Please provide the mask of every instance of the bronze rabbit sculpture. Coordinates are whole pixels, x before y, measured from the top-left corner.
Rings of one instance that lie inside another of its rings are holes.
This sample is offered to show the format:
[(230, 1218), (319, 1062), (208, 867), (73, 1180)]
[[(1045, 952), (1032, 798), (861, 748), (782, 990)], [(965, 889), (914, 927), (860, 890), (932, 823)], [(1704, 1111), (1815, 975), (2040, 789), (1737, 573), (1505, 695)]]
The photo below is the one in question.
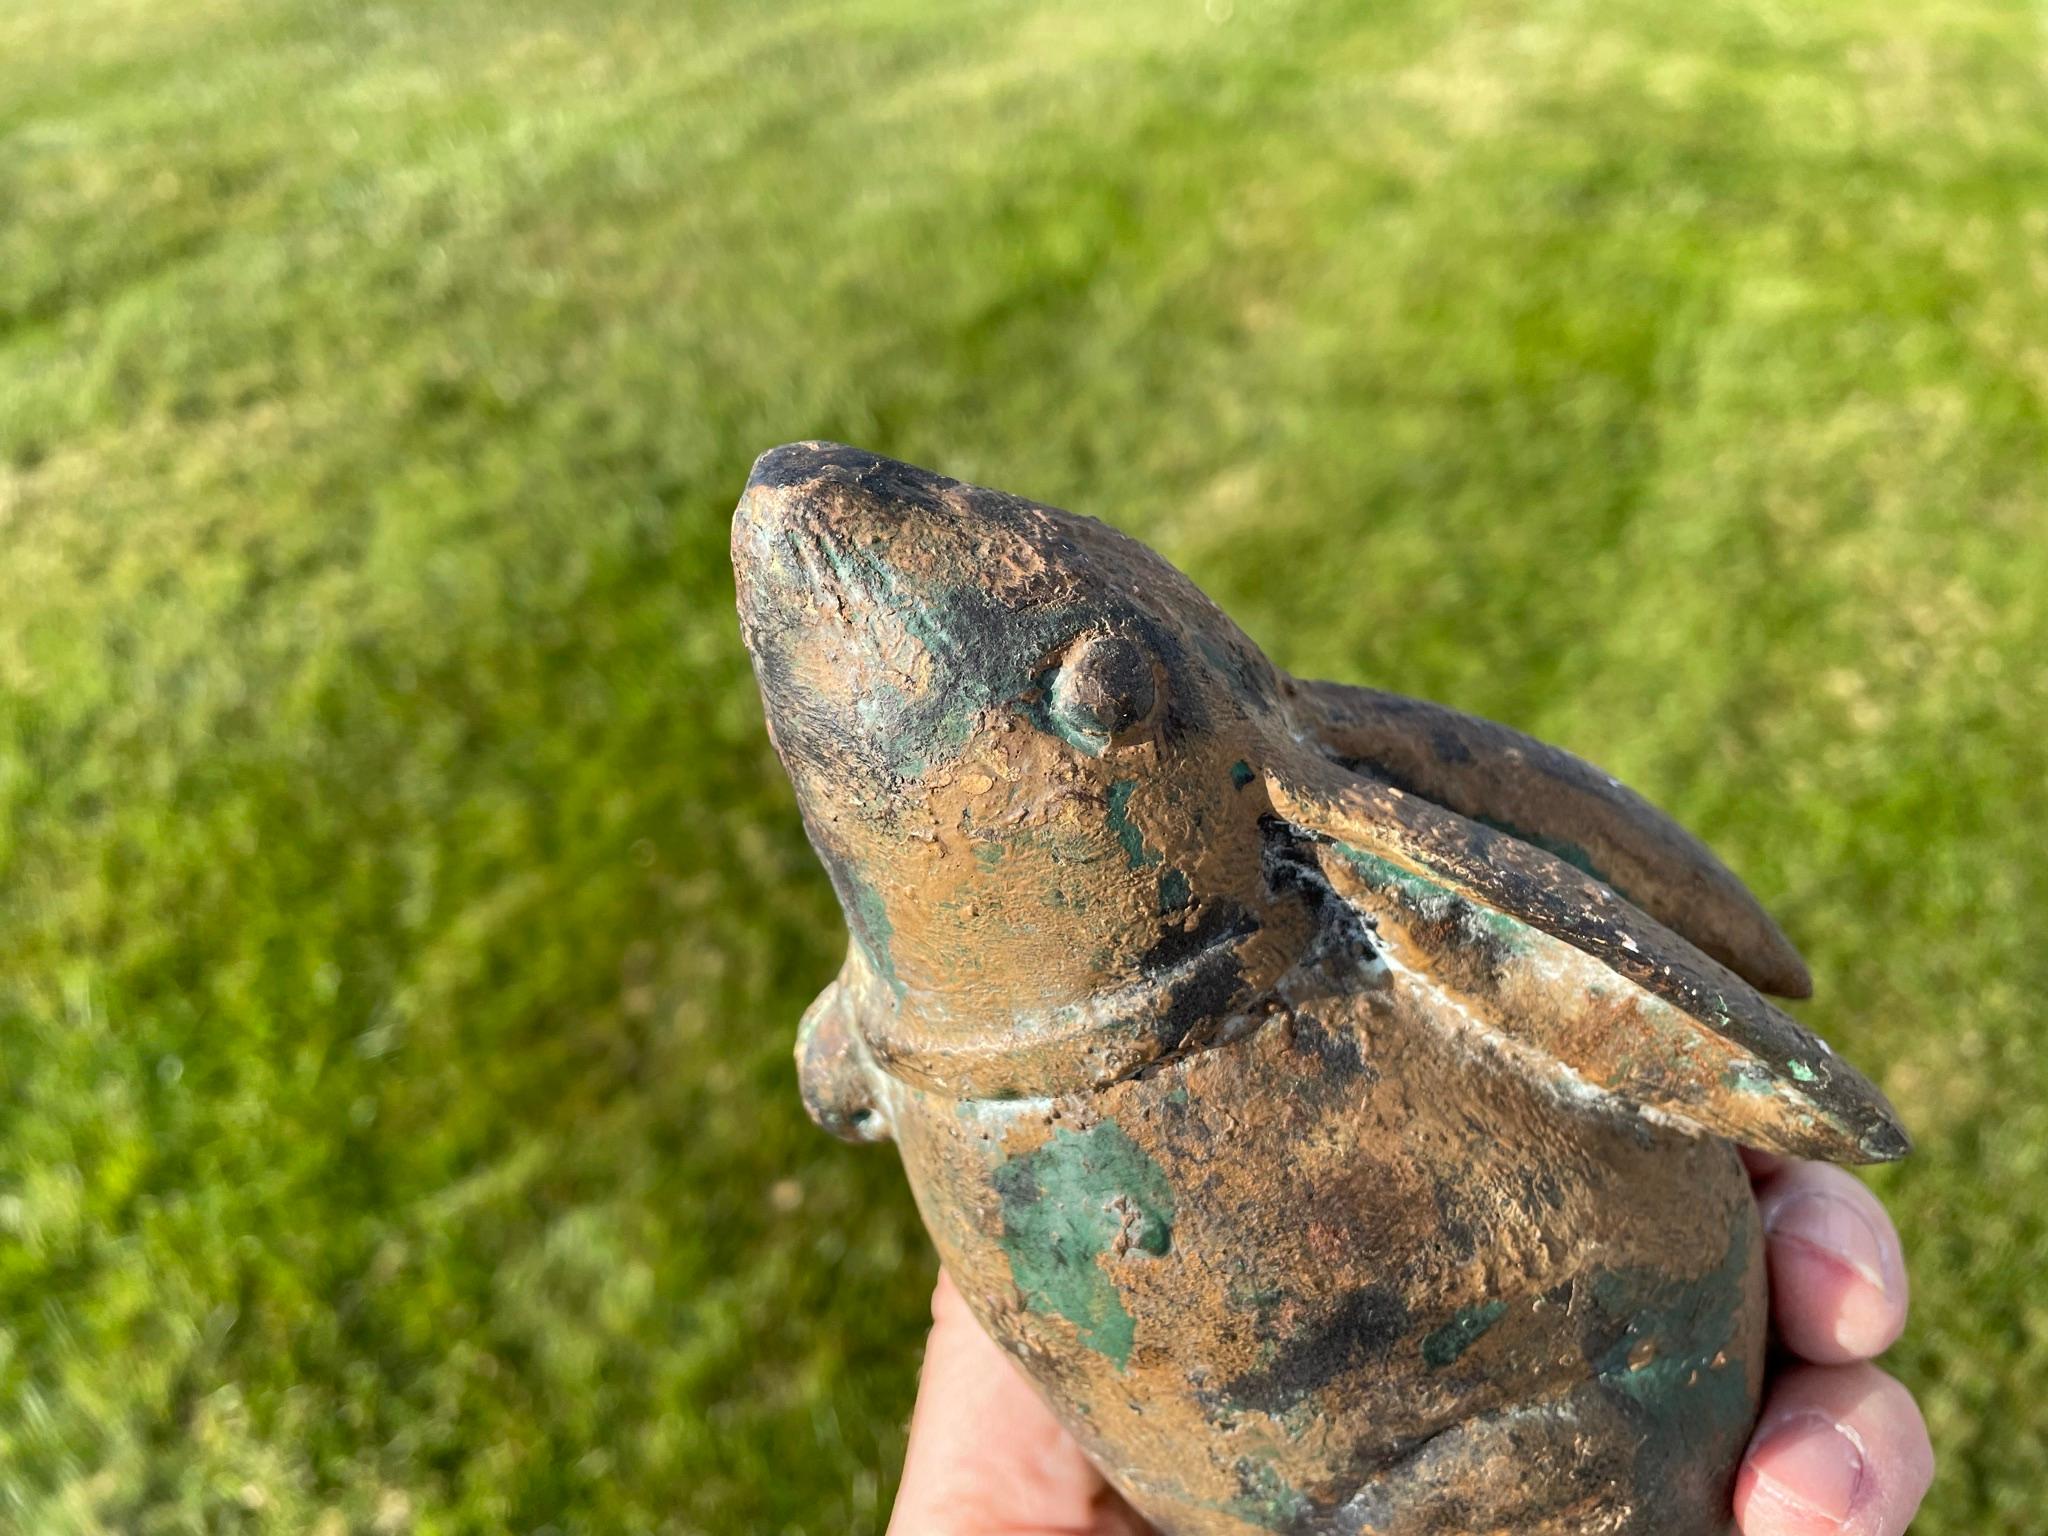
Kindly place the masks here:
[(1903, 1156), (1908, 1140), (1878, 1090), (1758, 993), (1808, 993), (1804, 963), (1747, 890), (1697, 839), (1597, 768), (1516, 732), (1426, 702), (1285, 675), (1186, 579), (1143, 546), (1096, 522), (839, 445), (801, 442), (759, 459), (732, 527), (740, 610), (772, 734), (853, 936), (844, 970), (806, 1014), (797, 1051), (804, 1099), (819, 1123), (849, 1140), (895, 1139), (930, 1236), (970, 1305), (1119, 1490), (1168, 1536), (1617, 1532), (1696, 1536), (1728, 1529), (1730, 1481), (1758, 1408), (1765, 1340), (1766, 1289), (1755, 1209), (1732, 1143), (1855, 1163)]

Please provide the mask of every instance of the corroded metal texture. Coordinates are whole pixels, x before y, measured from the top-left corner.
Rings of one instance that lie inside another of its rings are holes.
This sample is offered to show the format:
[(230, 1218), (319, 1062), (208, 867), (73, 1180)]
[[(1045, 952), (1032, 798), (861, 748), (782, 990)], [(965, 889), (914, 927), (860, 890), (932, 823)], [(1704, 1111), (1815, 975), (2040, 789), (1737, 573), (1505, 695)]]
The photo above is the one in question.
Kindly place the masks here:
[(1189, 582), (1148, 550), (1096, 522), (837, 445), (807, 442), (762, 456), (733, 523), (741, 615), (774, 738), (853, 935), (844, 970), (805, 1016), (797, 1053), (805, 1102), (822, 1126), (850, 1140), (894, 1139), (940, 1255), (972, 1307), (1115, 1484), (1169, 1536), (1275, 1533), (1709, 1533), (1727, 1530), (1730, 1481), (1759, 1400), (1765, 1325), (1761, 1235), (1733, 1142), (1851, 1162), (1902, 1156), (1905, 1136), (1879, 1092), (1750, 985), (1804, 995), (1806, 967), (1749, 893), (1697, 840), (1594, 767), (1504, 728), (1415, 700), (1285, 676)]

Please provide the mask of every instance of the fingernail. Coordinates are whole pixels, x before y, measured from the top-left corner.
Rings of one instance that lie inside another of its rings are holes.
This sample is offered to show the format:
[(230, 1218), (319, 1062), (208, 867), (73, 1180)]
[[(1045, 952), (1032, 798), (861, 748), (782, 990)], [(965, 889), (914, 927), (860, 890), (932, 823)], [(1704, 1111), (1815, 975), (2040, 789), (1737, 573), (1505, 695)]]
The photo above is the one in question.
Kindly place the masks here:
[(1809, 1413), (1795, 1416), (1772, 1428), (1750, 1453), (1760, 1489), (1788, 1507), (1840, 1524), (1853, 1514), (1864, 1487), (1865, 1462), (1861, 1449), (1837, 1423), (1821, 1414)]
[(1859, 1208), (1847, 1201), (1818, 1191), (1806, 1191), (1790, 1196), (1769, 1213), (1765, 1227), (1772, 1236), (1798, 1240), (1846, 1262), (1881, 1292), (1888, 1290), (1889, 1257), (1878, 1233)]

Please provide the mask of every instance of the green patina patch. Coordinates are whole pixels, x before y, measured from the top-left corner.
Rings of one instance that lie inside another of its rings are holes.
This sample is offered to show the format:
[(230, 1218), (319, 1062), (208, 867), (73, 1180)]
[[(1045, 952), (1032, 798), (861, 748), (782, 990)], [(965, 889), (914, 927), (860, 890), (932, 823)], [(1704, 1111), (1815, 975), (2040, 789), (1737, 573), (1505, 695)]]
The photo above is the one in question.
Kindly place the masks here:
[(1496, 1299), (1463, 1308), (1446, 1323), (1432, 1332), (1422, 1342), (1422, 1352), (1426, 1362), (1432, 1369), (1441, 1369), (1453, 1363), (1497, 1323), (1507, 1310), (1506, 1302)]
[(1396, 890), (1414, 905), (1434, 904), (1452, 900), (1452, 893), (1443, 887), (1400, 867), (1378, 855), (1346, 843), (1338, 842), (1333, 845), (1341, 857), (1372, 886)]
[(1787, 1063), (1787, 1069), (1794, 1078), (1803, 1083), (1812, 1083), (1818, 1081), (1818, 1076), (1813, 1069), (1804, 1062), (1795, 1059)]
[(1241, 1491), (1238, 1497), (1221, 1506), (1225, 1512), (1275, 1531), (1298, 1528), (1314, 1508), (1305, 1496), (1286, 1483), (1278, 1471), (1267, 1462), (1240, 1459), (1234, 1467)]
[(1090, 757), (1100, 757), (1107, 748), (1108, 737), (1079, 729), (1051, 704), (1054, 682), (1060, 666), (1056, 663), (1038, 672), (1033, 678), (1033, 693), (1021, 703), (1022, 711), (1034, 726)]
[(1162, 915), (1185, 909), (1192, 893), (1186, 874), (1177, 868), (1168, 868), (1162, 872), (1159, 882), (1158, 907)]
[(1109, 825), (1123, 848), (1132, 869), (1143, 869), (1157, 865), (1162, 859), (1161, 853), (1145, 845), (1142, 832), (1129, 818), (1128, 807), (1137, 787), (1137, 780), (1117, 780), (1109, 787), (1107, 799)]
[(1134, 1323), (1100, 1258), (1133, 1250), (1159, 1256), (1170, 1248), (1174, 1208), (1173, 1193), (1160, 1167), (1111, 1120), (1084, 1131), (1056, 1130), (1048, 1144), (998, 1167), (992, 1179), (1001, 1200), (1003, 1231), (1001, 1242), (1016, 1283), (1031, 1311), (1060, 1316), (1077, 1328), (1081, 1341), (1123, 1368), (1134, 1342)]
[(974, 738), (976, 718), (980, 707), (969, 697), (942, 715), (934, 731), (934, 738), (937, 743), (955, 752), (964, 747)]
[(1722, 1084), (1733, 1092), (1744, 1096), (1769, 1096), (1774, 1089), (1775, 1080), (1765, 1068), (1755, 1062), (1737, 1062), (1729, 1066), (1722, 1075)]
[(1233, 786), (1238, 789), (1243, 789), (1251, 783), (1255, 776), (1247, 761), (1239, 760), (1233, 764), (1230, 771)]
[(906, 990), (895, 972), (891, 950), (893, 926), (879, 893), (844, 860), (828, 860), (841, 894), (850, 932), (855, 942), (876, 972), (880, 974), (900, 999)]
[[(946, 690), (936, 717), (900, 688), (878, 682), (856, 707), (857, 716), (886, 750), (891, 769), (906, 778), (922, 778), (936, 762), (951, 756), (971, 739), (975, 717), (991, 690), (987, 685)], [(928, 591), (906, 587), (890, 563), (865, 550), (846, 550), (829, 540), (819, 541), (817, 552), (846, 591), (867, 595), (896, 620), (913, 642), (934, 658), (971, 654), (957, 642), (948, 625), (947, 611), (957, 599), (955, 589), (944, 587)], [(915, 717), (921, 724), (907, 730), (897, 726)]]
[(1490, 936), (1510, 952), (1523, 953), (1535, 943), (1533, 929), (1516, 919), (1485, 906), (1454, 897), (1464, 908), (1464, 920), (1468, 928), (1475, 928)]
[(1372, 887), (1395, 892), (1404, 902), (1432, 917), (1448, 909), (1470, 928), (1478, 930), (1512, 953), (1523, 953), (1534, 943), (1534, 933), (1527, 925), (1507, 915), (1469, 899), (1450, 888), (1408, 870), (1376, 854), (1339, 841), (1332, 846)]
[(867, 549), (844, 549), (833, 539), (819, 539), (815, 548), (847, 591), (868, 596), (878, 608), (892, 615), (914, 641), (932, 655), (945, 656), (963, 649), (947, 627), (946, 613), (951, 590), (943, 586), (929, 591), (902, 582), (894, 565)]
[(1736, 1345), (1752, 1248), (1749, 1223), (1737, 1221), (1723, 1260), (1704, 1276), (1674, 1280), (1654, 1270), (1613, 1271), (1595, 1276), (1591, 1295), (1600, 1312), (1620, 1325), (1591, 1359), (1596, 1377), (1642, 1424), (1646, 1433), (1634, 1468), (1636, 1485), (1646, 1500), (1688, 1500), (1706, 1492), (1687, 1483), (1707, 1469), (1730, 1465), (1749, 1432), (1754, 1414), (1746, 1363)]
[(1614, 889), (1626, 899), (1626, 895), (1595, 863), (1585, 848), (1576, 842), (1533, 832), (1509, 821), (1485, 816), (1471, 818), (1490, 828), (1544, 851)]
[(1666, 1401), (1693, 1384), (1693, 1375), (1724, 1377), (1732, 1372), (1739, 1391), (1742, 1373), (1737, 1362), (1716, 1369), (1711, 1362), (1730, 1345), (1743, 1298), (1749, 1239), (1747, 1225), (1737, 1224), (1722, 1262), (1707, 1274), (1691, 1280), (1672, 1281), (1650, 1272), (1608, 1272), (1595, 1277), (1592, 1293), (1603, 1311), (1627, 1319), (1623, 1331), (1594, 1362), (1596, 1375), (1635, 1400), (1649, 1405)]

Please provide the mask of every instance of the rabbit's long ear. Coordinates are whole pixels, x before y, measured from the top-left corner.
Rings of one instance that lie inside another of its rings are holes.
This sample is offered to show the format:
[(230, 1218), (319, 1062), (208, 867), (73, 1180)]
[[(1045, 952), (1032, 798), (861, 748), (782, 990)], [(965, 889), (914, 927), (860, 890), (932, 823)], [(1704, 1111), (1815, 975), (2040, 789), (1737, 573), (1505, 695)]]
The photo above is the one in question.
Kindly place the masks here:
[(1588, 1090), (1763, 1149), (1842, 1162), (1886, 1161), (1904, 1155), (1911, 1143), (1880, 1091), (1733, 973), (1582, 870), (1544, 850), (1372, 776), (1356, 774), (1299, 742), (1267, 764), (1264, 780), (1274, 814), (1315, 845), (1333, 888), (1372, 920), (1398, 986), (1429, 991), (1447, 1018), (1468, 1020), (1495, 1046), (1554, 1076), (1562, 1089)]
[(1295, 695), (1297, 717), (1331, 757), (1565, 858), (1608, 885), (1630, 902), (1763, 991), (1790, 997), (1809, 997), (1812, 981), (1800, 955), (1750, 891), (1703, 843), (1666, 814), (1595, 765), (1520, 732), (1449, 708), (1377, 690), (1325, 682), (1300, 682)]

